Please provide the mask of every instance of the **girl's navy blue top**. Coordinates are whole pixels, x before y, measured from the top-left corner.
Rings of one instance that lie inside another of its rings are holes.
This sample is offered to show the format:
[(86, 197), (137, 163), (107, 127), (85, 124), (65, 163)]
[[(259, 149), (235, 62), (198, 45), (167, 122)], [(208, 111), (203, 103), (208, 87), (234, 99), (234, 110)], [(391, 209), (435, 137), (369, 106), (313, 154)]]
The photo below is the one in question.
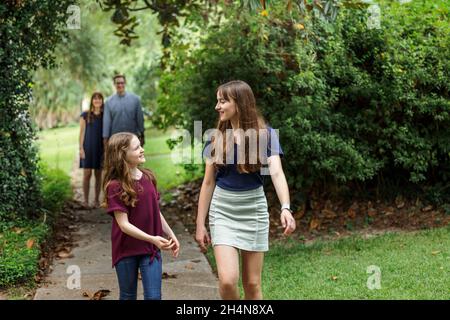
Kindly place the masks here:
[[(234, 142), (234, 162), (231, 164), (226, 164), (220, 167), (216, 172), (216, 185), (224, 189), (234, 191), (244, 191), (256, 189), (263, 185), (265, 175), (268, 175), (268, 170), (267, 166), (262, 165), (262, 170), (266, 170), (267, 174), (261, 174), (261, 170), (256, 172), (248, 173), (239, 173), (237, 167), (237, 152), (238, 145)], [(262, 160), (274, 155), (284, 156), (278, 137), (274, 129), (268, 126), (267, 131), (269, 135), (267, 141), (267, 151)], [(203, 149), (203, 157), (211, 158), (211, 153), (212, 149), (211, 140), (207, 140)], [(266, 160), (261, 163), (267, 164)]]

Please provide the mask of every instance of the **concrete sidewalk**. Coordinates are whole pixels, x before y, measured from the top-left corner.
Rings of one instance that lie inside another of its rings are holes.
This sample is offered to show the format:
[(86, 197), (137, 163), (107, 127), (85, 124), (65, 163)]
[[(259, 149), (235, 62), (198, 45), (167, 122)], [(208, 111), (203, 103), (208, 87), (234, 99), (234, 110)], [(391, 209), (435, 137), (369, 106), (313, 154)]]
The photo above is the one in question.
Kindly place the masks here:
[[(111, 266), (111, 244), (110, 239), (111, 217), (105, 213), (103, 209), (81, 210), (74, 213), (80, 216), (80, 222), (76, 225), (74, 234), (75, 242), (72, 252), (73, 257), (59, 260), (54, 260), (52, 273), (47, 277), (44, 285), (36, 291), (34, 300), (84, 300), (89, 298), (83, 296), (83, 292), (93, 293), (104, 288), (112, 292), (103, 300), (114, 300), (119, 298), (119, 290), (115, 271)], [(179, 257), (175, 260), (170, 253), (163, 252), (163, 272), (175, 277), (169, 277), (162, 282), (162, 298), (166, 300), (198, 299), (203, 300), (219, 299), (217, 278), (213, 273), (207, 259), (200, 251), (191, 234), (188, 233), (180, 221), (176, 220), (175, 224), (171, 226), (180, 241), (181, 249)], [(82, 170), (77, 168), (75, 163), (73, 172), (72, 181), (74, 188), (74, 198), (81, 201), (82, 197), (81, 187), (82, 179)], [(78, 266), (81, 273), (81, 289), (69, 289), (67, 283), (74, 271), (69, 268), (71, 266)], [(139, 280), (138, 291), (138, 300), (143, 298), (141, 282)], [(90, 199), (94, 199), (92, 194)]]

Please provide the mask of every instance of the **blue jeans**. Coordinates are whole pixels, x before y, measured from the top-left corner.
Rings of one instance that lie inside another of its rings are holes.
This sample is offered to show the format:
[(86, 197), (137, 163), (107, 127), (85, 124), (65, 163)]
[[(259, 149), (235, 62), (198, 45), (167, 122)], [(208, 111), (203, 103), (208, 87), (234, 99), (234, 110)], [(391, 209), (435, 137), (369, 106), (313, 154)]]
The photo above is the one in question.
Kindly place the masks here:
[(115, 267), (120, 289), (120, 300), (136, 300), (137, 296), (137, 291), (138, 271), (140, 268), (144, 294), (144, 300), (161, 300), (162, 270), (162, 261), (159, 252), (154, 258), (152, 262), (150, 262), (150, 255), (145, 255), (126, 257), (120, 260)]

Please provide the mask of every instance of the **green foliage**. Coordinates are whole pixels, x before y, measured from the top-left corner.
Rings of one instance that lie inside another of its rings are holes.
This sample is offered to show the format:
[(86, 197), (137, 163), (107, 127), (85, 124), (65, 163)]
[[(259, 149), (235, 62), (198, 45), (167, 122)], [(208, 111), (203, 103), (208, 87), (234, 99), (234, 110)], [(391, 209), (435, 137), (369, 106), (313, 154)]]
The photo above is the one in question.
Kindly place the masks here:
[(201, 177), (201, 173), (196, 166), (185, 166), (174, 163), (171, 153), (171, 150), (167, 142), (171, 136), (172, 132), (164, 132), (152, 129), (145, 131), (146, 137), (146, 142), (144, 147), (147, 160), (144, 166), (152, 170), (157, 179), (157, 187), (165, 201), (170, 201), (164, 198), (164, 194), (171, 194), (163, 192), (179, 185)]
[(161, 55), (160, 43), (160, 37), (157, 33), (160, 27), (155, 16), (145, 13), (136, 12), (136, 16), (140, 24), (136, 29), (144, 33), (140, 38), (135, 40), (131, 48), (119, 46), (115, 40), (114, 27), (111, 23), (109, 14), (102, 11), (99, 5), (92, 1), (86, 0), (79, 0), (80, 10), (81, 29), (68, 30), (67, 37), (62, 38), (55, 47), (54, 54), (58, 68), (49, 70), (41, 67), (34, 73), (33, 98), (30, 110), (37, 126), (41, 129), (63, 126), (78, 121), (82, 108), (87, 108), (92, 94), (95, 90), (103, 93), (105, 98), (114, 93), (112, 83), (112, 78), (115, 73), (124, 73), (127, 78), (127, 89), (141, 96), (142, 103), (146, 114), (155, 109), (155, 88), (158, 77), (158, 62)]
[(447, 21), (449, 6), (446, 1), (400, 3), (383, 0), (380, 5), (382, 14), (381, 29), (368, 29), (368, 11), (360, 8), (342, 8), (333, 24), (312, 14), (293, 11), (287, 16), (285, 6), (271, 3), (268, 16), (243, 11), (237, 6), (229, 7), (221, 24), (208, 26), (198, 41), (187, 44), (181, 39), (174, 43), (170, 71), (161, 76), (158, 112), (158, 123), (162, 128), (173, 125), (193, 130), (193, 120), (203, 120), (203, 130), (216, 126), (215, 90), (220, 83), (235, 79), (241, 79), (249, 83), (254, 90), (259, 107), (271, 126), (280, 129), (281, 142), (287, 158), (285, 166), (290, 185), (310, 192), (314, 190), (318, 192), (334, 185), (351, 184), (355, 182), (374, 183), (390, 180), (398, 181), (402, 184), (415, 183), (433, 184), (439, 182), (448, 185), (450, 176), (450, 124), (449, 77), (450, 35)]
[(54, 50), (56, 69), (38, 68), (33, 77), (33, 102), (31, 106), (32, 116), (39, 128), (51, 128), (58, 125), (70, 123), (77, 119), (80, 113), (83, 100), (86, 94), (90, 99), (90, 94), (95, 90), (101, 91), (110, 87), (112, 71), (107, 63), (105, 58), (102, 34), (98, 30), (95, 22), (98, 15), (85, 5), (81, 9), (81, 15), (80, 19), (82, 23), (81, 29), (68, 30), (67, 35), (59, 41)]
[(40, 256), (40, 244), (45, 240), (49, 233), (57, 215), (61, 210), (64, 203), (72, 197), (72, 191), (69, 176), (59, 169), (48, 169), (45, 165), (41, 165), (40, 172), (42, 176), (42, 205), (38, 210), (35, 205), (35, 210), (43, 212), (45, 218), (33, 219), (15, 219), (11, 216), (4, 216), (2, 221), (0, 221), (0, 287), (7, 286), (33, 279), (38, 269), (38, 260)]
[[(7, 224), (0, 224), (0, 287), (4, 287), (29, 280), (33, 279), (38, 269), (37, 261), (40, 255), (40, 249), (39, 245), (45, 238), (48, 232), (48, 228), (46, 224), (31, 222), (16, 224), (15, 228)], [(27, 243), (32, 242), (32, 246), (28, 248)]]
[(60, 212), (65, 202), (72, 198), (72, 190), (70, 177), (64, 171), (60, 169), (49, 169), (43, 164), (41, 170), (43, 176), (42, 185), (42, 195), (43, 207), (46, 211), (51, 213), (56, 214)]
[(204, 15), (208, 15), (207, 10), (216, 5), (218, 1), (204, 1), (203, 3), (199, 1), (179, 0), (149, 0), (143, 1), (139, 0), (119, 1), (97, 0), (96, 1), (104, 11), (108, 12), (112, 11), (111, 17), (111, 21), (118, 26), (114, 33), (116, 36), (121, 37), (120, 44), (128, 46), (138, 37), (134, 29), (141, 23), (134, 12), (144, 10), (151, 10), (157, 17), (162, 29), (162, 46), (167, 47), (171, 44), (172, 28), (180, 25), (180, 18), (187, 17), (200, 9), (205, 9)]
[(37, 166), (37, 150), (34, 143), (35, 135), (28, 112), (29, 103), (31, 99), (32, 71), (41, 66), (50, 66), (52, 62), (51, 52), (63, 33), (62, 27), (67, 19), (64, 15), (68, 6), (74, 1), (8, 1), (0, 3), (0, 37), (2, 41), (2, 46), (0, 50), (0, 68), (2, 72), (0, 87), (0, 168), (0, 221), (16, 219), (36, 210), (39, 206), (40, 201), (39, 182)]

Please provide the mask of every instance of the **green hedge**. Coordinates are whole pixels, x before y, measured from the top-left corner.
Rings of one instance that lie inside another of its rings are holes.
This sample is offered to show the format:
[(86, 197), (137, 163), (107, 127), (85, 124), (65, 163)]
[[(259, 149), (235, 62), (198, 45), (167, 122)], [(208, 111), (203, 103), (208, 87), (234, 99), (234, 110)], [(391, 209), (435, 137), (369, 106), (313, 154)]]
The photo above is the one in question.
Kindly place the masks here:
[(397, 187), (399, 191), (405, 185), (421, 188), (438, 186), (440, 200), (445, 199), (444, 193), (449, 192), (450, 164), (450, 102), (449, 97), (450, 75), (450, 35), (448, 22), (449, 6), (447, 1), (414, 1), (403, 4), (393, 1), (381, 1), (381, 29), (367, 28), (368, 11), (359, 9), (341, 9), (336, 21), (332, 23), (294, 11), (288, 14), (284, 5), (274, 4), (269, 8), (269, 17), (230, 9), (221, 25), (206, 29), (200, 42), (190, 48), (181, 41), (174, 48), (171, 70), (163, 74), (160, 84), (158, 123), (163, 127), (174, 125), (192, 129), (194, 120), (203, 120), (203, 129), (215, 127), (215, 90), (220, 83), (234, 79), (241, 79), (251, 84), (263, 114), (273, 127), (280, 129), (281, 140), (286, 156), (285, 166), (290, 185), (308, 192), (338, 189), (355, 192), (355, 185), (366, 187)]
[(32, 97), (32, 75), (39, 66), (50, 67), (53, 61), (51, 54), (55, 45), (61, 38), (64, 33), (67, 19), (66, 13), (68, 6), (75, 2), (70, 0), (56, 1), (43, 0), (41, 1), (1, 1), (0, 6), (0, 36), (2, 43), (0, 50), (0, 69), (2, 73), (0, 81), (0, 221), (23, 218), (40, 207), (40, 184), (37, 165), (37, 149), (35, 145), (35, 133), (28, 110)]
[(42, 166), (41, 170), (43, 178), (42, 191), (43, 209), (53, 213), (57, 213), (60, 212), (65, 202), (72, 198), (72, 190), (70, 177), (64, 171), (60, 169), (49, 169), (45, 166)]

